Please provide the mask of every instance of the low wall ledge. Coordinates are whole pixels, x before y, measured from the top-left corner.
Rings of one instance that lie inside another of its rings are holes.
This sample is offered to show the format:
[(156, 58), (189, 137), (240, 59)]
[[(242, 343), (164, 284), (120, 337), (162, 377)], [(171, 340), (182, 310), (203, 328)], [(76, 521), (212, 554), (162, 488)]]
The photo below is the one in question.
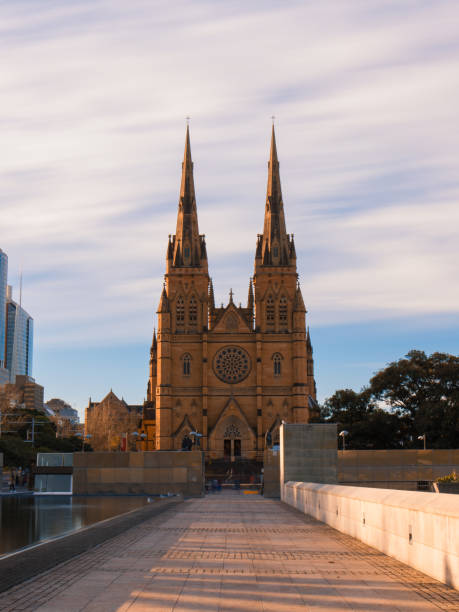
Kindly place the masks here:
[(380, 504), (391, 507), (424, 512), (436, 515), (459, 518), (459, 499), (457, 495), (444, 493), (434, 493), (418, 491), (405, 491), (390, 489), (380, 489), (330, 484), (311, 483), (290, 481), (284, 484), (286, 488), (309, 490), (332, 496), (357, 500), (364, 502)]

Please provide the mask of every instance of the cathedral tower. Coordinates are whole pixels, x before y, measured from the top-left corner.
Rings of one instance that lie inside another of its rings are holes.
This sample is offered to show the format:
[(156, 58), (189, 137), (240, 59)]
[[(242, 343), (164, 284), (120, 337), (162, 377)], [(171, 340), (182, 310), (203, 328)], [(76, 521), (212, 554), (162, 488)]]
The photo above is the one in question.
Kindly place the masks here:
[(309, 422), (309, 405), (315, 403), (315, 385), (312, 373), (308, 378), (308, 355), (312, 359), (312, 347), (308, 350), (306, 334), (306, 311), (298, 279), (295, 247), (293, 234), (287, 234), (285, 219), (274, 125), (272, 127), (270, 157), (268, 164), (268, 175), (263, 234), (258, 235), (255, 259), (254, 279), (255, 295), (255, 317), (256, 331), (262, 335), (265, 350), (274, 353), (286, 353), (291, 366), (291, 393), (293, 422)]
[[(202, 333), (207, 328), (208, 308), (208, 293), (209, 281), (205, 237), (199, 233), (189, 129), (187, 125), (180, 191), (175, 235), (170, 236), (167, 249), (165, 281), (158, 310), (156, 405), (156, 449), (161, 450), (173, 449), (173, 438), (175, 425), (172, 413), (177, 406), (174, 402), (177, 374), (174, 368), (184, 359), (191, 374), (191, 359), (195, 359), (195, 365), (202, 357)], [(202, 382), (194, 371), (193, 381), (196, 387), (201, 387)]]

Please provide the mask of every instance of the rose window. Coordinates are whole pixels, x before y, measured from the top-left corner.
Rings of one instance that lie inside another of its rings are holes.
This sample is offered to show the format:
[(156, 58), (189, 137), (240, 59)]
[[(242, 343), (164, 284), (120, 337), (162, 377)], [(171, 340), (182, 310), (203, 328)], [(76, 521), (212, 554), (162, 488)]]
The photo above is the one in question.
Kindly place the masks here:
[(230, 346), (222, 349), (215, 355), (213, 364), (215, 373), (219, 379), (227, 383), (232, 384), (240, 382), (248, 376), (251, 367), (249, 354), (242, 348), (235, 346)]

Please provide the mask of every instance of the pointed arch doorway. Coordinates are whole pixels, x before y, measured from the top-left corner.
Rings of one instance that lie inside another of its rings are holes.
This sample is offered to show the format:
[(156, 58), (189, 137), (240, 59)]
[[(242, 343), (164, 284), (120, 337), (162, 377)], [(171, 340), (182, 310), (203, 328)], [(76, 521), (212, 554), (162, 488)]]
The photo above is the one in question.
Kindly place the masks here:
[(234, 461), (236, 457), (241, 457), (242, 451), (242, 435), (240, 429), (240, 423), (238, 423), (239, 419), (235, 422), (234, 417), (227, 424), (223, 434), (224, 436), (223, 443), (224, 441), (224, 458), (227, 460)]
[(256, 436), (235, 399), (231, 398), (226, 405), (209, 435), (209, 450), (212, 457), (216, 459), (220, 458), (232, 461), (242, 458), (251, 459), (255, 457), (256, 453)]

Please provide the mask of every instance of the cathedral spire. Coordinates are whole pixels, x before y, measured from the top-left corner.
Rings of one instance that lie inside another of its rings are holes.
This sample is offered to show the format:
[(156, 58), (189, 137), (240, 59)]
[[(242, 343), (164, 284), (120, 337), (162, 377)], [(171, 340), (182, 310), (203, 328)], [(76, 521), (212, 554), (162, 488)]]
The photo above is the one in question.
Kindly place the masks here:
[(297, 282), (297, 285), (295, 294), (294, 311), (297, 312), (306, 312), (306, 308), (304, 302), (299, 282)]
[(151, 356), (156, 355), (157, 349), (157, 344), (156, 329), (154, 329), (153, 335), (151, 348), (150, 350)]
[(177, 218), (176, 233), (169, 246), (167, 260), (173, 268), (206, 266), (207, 259), (204, 238), (199, 235), (198, 221), (192, 162), (189, 126), (187, 124), (185, 143), (178, 210)]
[(312, 354), (313, 351), (312, 346), (309, 329), (309, 325), (307, 328), (307, 333), (306, 342), (308, 351)]
[(166, 313), (170, 312), (169, 300), (167, 294), (166, 287), (164, 284), (158, 308), (157, 313)]
[(254, 296), (252, 278), (250, 278), (249, 285), (248, 295), (247, 308), (251, 310), (253, 313), (254, 303)]
[(290, 243), (291, 239), (287, 234), (285, 220), (278, 159), (274, 125), (272, 127), (271, 139), (270, 158), (268, 164), (268, 175), (267, 190), (263, 233), (257, 247), (257, 258), (261, 258), (262, 265), (283, 266), (291, 264), (291, 247)]
[(279, 163), (277, 153), (274, 124), (272, 126), (270, 154), (270, 159), (268, 163), (268, 175), (267, 198), (271, 198), (273, 202), (277, 205), (282, 202), (281, 186), (280, 182)]
[(189, 125), (187, 125), (186, 132), (185, 146), (183, 163), (182, 164), (182, 173), (180, 195), (180, 199), (184, 205), (187, 213), (191, 212), (194, 203), (195, 206), (195, 192), (194, 188), (193, 165), (191, 154), (191, 149), (189, 129)]
[(210, 279), (209, 282), (208, 288), (209, 308), (211, 309), (215, 309), (215, 304), (214, 291), (212, 279)]

